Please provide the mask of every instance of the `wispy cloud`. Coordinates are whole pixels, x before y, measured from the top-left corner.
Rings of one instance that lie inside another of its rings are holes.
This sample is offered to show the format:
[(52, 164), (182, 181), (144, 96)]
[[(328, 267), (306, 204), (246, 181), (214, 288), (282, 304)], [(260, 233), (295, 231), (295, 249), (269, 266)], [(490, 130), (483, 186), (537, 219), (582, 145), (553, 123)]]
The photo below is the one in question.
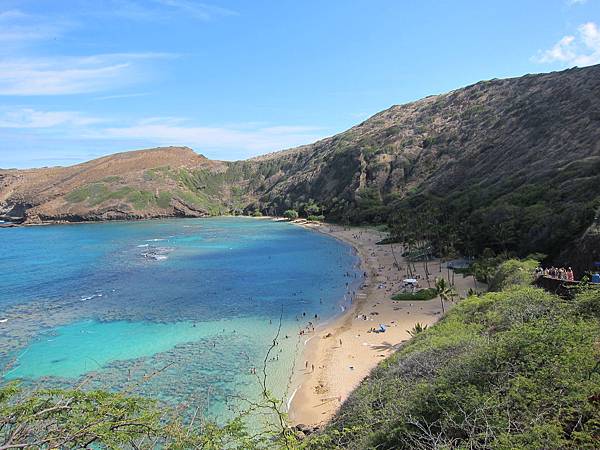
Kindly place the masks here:
[(99, 144), (103, 147), (110, 143), (113, 149), (115, 144), (131, 147), (151, 147), (165, 145), (183, 145), (191, 147), (214, 158), (227, 159), (233, 157), (246, 157), (311, 143), (331, 133), (321, 127), (301, 125), (275, 125), (264, 123), (236, 123), (213, 126), (206, 126), (182, 117), (147, 117), (129, 123), (120, 119), (94, 116), (77, 111), (47, 111), (29, 107), (0, 108), (0, 128), (22, 136), (59, 136), (63, 142), (75, 141), (81, 143)]
[(221, 17), (238, 15), (236, 11), (211, 4), (189, 0), (147, 0), (143, 2), (135, 0), (120, 0), (109, 2), (110, 6), (94, 13), (105, 16), (110, 15), (130, 20), (147, 21), (161, 21), (184, 17), (202, 21), (208, 21)]
[(27, 42), (55, 37), (63, 33), (67, 25), (63, 22), (59, 20), (49, 21), (43, 18), (28, 14), (18, 9), (13, 9), (9, 10), (0, 10), (0, 44), (4, 45)]
[(561, 63), (567, 66), (577, 65), (578, 66), (586, 66), (600, 63), (600, 31), (596, 23), (592, 22), (588, 22), (578, 27), (577, 35), (567, 35), (563, 37), (553, 46), (549, 49), (538, 53), (533, 59), (537, 62), (542, 63)]
[(12, 95), (17, 96), (77, 94), (102, 91), (108, 89), (123, 86), (139, 80), (142, 76), (137, 66), (141, 61), (174, 56), (160, 53), (123, 53), (121, 54), (109, 54), (80, 57), (34, 58), (8, 59), (0, 60), (0, 95)]
[(127, 93), (110, 95), (95, 97), (95, 100), (109, 100), (120, 99), (131, 98), (142, 97), (150, 95), (150, 93), (148, 92), (143, 92), (139, 93)]
[(209, 4), (188, 0), (154, 0), (158, 3), (164, 6), (191, 16), (191, 17), (203, 20), (209, 20), (214, 17), (221, 16), (227, 16), (238, 15), (235, 11), (225, 8)]
[(270, 126), (252, 127), (247, 124), (231, 125), (224, 127), (185, 125), (176, 119), (170, 118), (163, 120), (154, 118), (140, 121), (130, 126), (104, 128), (90, 137), (109, 139), (127, 140), (154, 145), (185, 145), (195, 148), (200, 151), (211, 150), (235, 151), (255, 154), (288, 148), (312, 142), (323, 137), (324, 131), (321, 127), (305, 126)]
[(97, 118), (87, 116), (79, 112), (69, 111), (41, 111), (30, 108), (21, 108), (16, 110), (12, 109), (4, 112), (0, 112), (0, 128), (30, 129), (33, 128), (51, 128), (60, 126), (77, 127), (86, 126), (102, 122), (102, 120)]

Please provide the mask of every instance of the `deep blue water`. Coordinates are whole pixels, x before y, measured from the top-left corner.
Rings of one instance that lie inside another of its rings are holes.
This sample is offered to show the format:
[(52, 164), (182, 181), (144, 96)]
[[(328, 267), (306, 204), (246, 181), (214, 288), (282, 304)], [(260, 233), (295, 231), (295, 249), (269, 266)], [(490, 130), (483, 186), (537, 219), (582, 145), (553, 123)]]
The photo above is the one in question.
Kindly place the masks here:
[[(29, 385), (71, 386), (83, 378), (90, 378), (89, 386), (119, 389), (136, 383), (135, 392), (174, 402), (203, 403), (208, 413), (219, 417), (228, 416), (230, 409), (241, 405), (231, 398), (239, 396), (251, 397), (258, 391), (256, 379), (248, 373), (251, 367), (258, 367), (283, 315), (282, 331), (273, 362), (269, 362), (270, 388), (284, 399), (297, 352), (302, 345), (297, 332), (310, 320), (324, 321), (340, 312), (356, 282), (357, 258), (349, 247), (333, 239), (287, 223), (241, 218), (146, 221), (0, 229), (1, 270), (0, 275), (0, 360), (4, 379), (22, 378)], [(169, 368), (137, 387), (142, 376), (163, 367)]]

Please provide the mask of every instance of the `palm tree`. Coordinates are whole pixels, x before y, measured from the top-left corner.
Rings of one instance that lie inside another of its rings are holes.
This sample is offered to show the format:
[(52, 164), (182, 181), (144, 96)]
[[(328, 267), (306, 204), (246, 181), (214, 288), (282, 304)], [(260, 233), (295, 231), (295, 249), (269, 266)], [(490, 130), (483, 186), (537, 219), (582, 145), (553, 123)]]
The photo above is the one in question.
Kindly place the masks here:
[(448, 283), (444, 278), (437, 278), (435, 284), (437, 295), (439, 296), (442, 308), (442, 313), (445, 314), (445, 310), (444, 301), (448, 301), (452, 298), (454, 294), (453, 290)]
[(407, 330), (408, 333), (413, 337), (420, 333), (424, 331), (428, 328), (428, 325), (423, 325), (419, 322), (417, 322), (413, 327), (411, 330)]

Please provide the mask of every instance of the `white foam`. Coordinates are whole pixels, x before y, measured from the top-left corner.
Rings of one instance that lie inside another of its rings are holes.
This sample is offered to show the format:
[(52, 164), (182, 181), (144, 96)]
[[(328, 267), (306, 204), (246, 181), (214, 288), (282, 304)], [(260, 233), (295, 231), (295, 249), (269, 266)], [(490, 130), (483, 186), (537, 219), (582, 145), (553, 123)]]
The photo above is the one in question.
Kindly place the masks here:
[(299, 389), (299, 388), (300, 387), (296, 388), (288, 400), (287, 405), (287, 410), (289, 410), (294, 397)]
[(95, 294), (91, 294), (93, 295), (81, 297), (81, 301), (85, 301), (90, 300), (97, 297), (102, 297), (103, 294), (101, 293), (97, 293)]
[(308, 342), (315, 337), (317, 336), (315, 335), (312, 336), (306, 340), (305, 339), (304, 345), (307, 345)]

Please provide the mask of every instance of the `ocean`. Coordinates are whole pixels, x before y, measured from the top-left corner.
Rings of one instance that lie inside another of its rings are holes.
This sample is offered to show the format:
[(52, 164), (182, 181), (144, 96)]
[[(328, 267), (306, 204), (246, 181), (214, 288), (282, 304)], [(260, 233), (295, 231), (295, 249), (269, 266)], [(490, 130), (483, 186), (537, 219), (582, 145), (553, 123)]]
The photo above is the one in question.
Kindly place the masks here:
[(264, 359), (281, 323), (278, 340), (267, 361), (268, 389), (284, 401), (292, 393), (291, 375), (306, 337), (298, 332), (310, 322), (318, 324), (338, 316), (349, 305), (352, 292), (361, 281), (357, 257), (348, 244), (286, 222), (234, 217), (228, 218), (154, 220), (0, 229), (0, 358), (2, 382), (18, 379), (27, 387), (74, 387), (84, 383), (86, 389), (97, 388), (123, 390), (189, 408), (199, 407), (210, 418), (220, 423), (246, 409), (249, 400), (257, 400), (260, 390), (259, 378), (250, 372), (261, 373)]

